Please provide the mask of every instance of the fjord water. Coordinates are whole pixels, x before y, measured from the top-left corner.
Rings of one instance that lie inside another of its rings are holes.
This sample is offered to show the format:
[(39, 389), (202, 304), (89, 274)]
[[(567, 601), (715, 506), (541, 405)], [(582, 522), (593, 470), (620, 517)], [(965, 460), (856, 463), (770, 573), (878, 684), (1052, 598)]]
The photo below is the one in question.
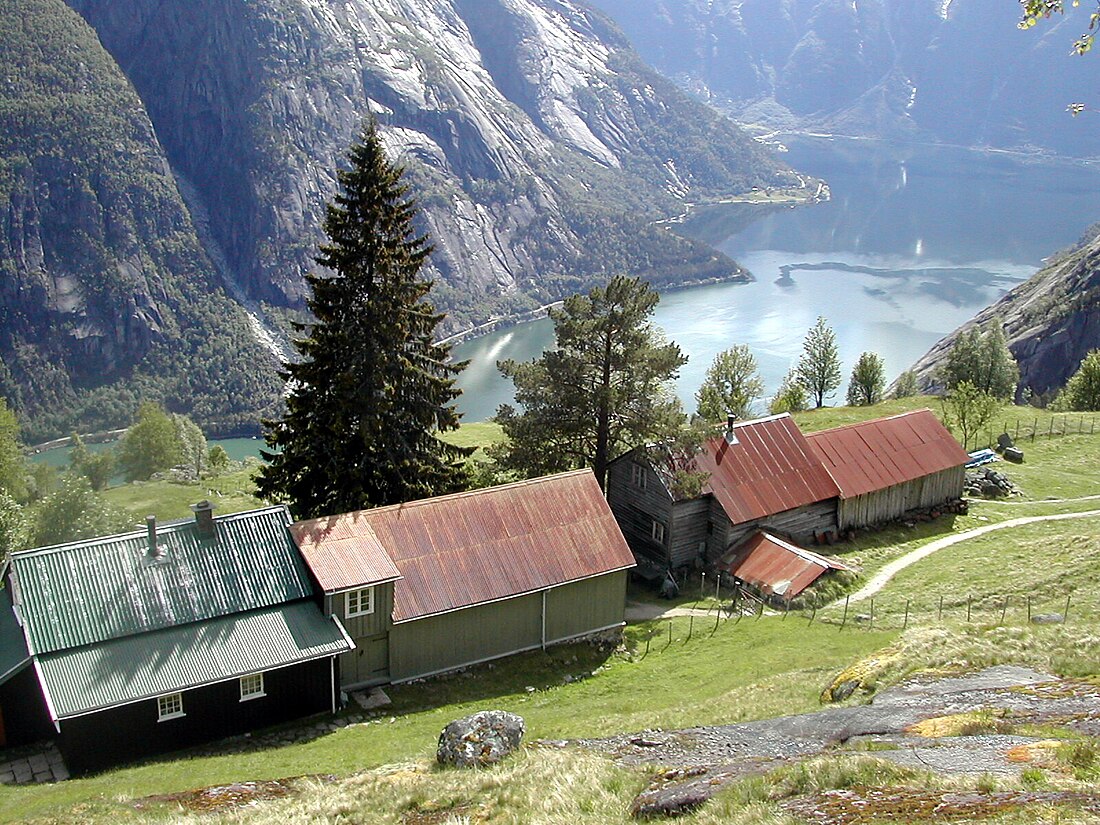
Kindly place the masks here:
[[(740, 218), (724, 224), (720, 207), (685, 225), (748, 268), (757, 279), (751, 284), (713, 284), (664, 293), (654, 319), (690, 358), (677, 380), (677, 391), (689, 410), (694, 410), (693, 395), (715, 353), (736, 343), (748, 344), (757, 358), (769, 396), (798, 356), (804, 334), (821, 314), (837, 332), (845, 380), (860, 352), (871, 349), (883, 356), (891, 380), (938, 340), (1040, 267), (1045, 256), (1073, 243), (1091, 223), (1100, 220), (1100, 167), (1079, 161), (937, 146), (896, 146), (873, 141), (828, 138), (801, 138), (791, 141), (786, 159), (795, 169), (826, 179), (833, 195), (827, 203), (766, 211), (746, 227)], [(494, 365), (498, 359), (533, 359), (554, 342), (549, 320), (539, 320), (468, 341), (455, 348), (455, 357), (471, 361), (458, 383), (464, 391), (458, 405), (468, 422), (490, 418), (499, 404), (511, 401), (511, 384), (502, 380)], [(843, 402), (843, 384), (834, 403)]]

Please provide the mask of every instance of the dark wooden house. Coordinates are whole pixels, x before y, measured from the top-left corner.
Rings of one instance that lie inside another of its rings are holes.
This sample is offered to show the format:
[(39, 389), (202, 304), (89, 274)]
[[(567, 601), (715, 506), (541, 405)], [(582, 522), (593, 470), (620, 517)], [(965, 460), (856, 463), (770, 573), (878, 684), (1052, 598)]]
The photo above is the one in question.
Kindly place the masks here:
[(356, 649), (343, 655), (341, 669), (345, 687), (411, 680), (618, 627), (624, 624), (626, 577), (635, 562), (591, 471), (583, 470), (468, 492), (307, 521), (293, 525), (292, 532), (324, 596), (324, 609), (344, 622), (354, 640)]
[(838, 509), (839, 529), (864, 527), (889, 521), (912, 511), (934, 508), (959, 500), (963, 492), (968, 455), (931, 410), (924, 409), (880, 419), (867, 421), (810, 434), (807, 438), (814, 452), (836, 481), (841, 491)]
[(208, 504), (196, 506), (196, 519), (158, 526), (151, 517), (145, 531), (13, 553), (3, 570), (0, 609), (0, 708), (7, 746), (52, 734), (71, 771), (79, 773), (336, 708), (339, 656), (354, 646), (338, 622), (321, 614), (308, 571), (288, 532), (289, 514), (282, 506), (215, 518)]
[(693, 565), (711, 565), (758, 530), (768, 530), (803, 544), (813, 542), (818, 535), (836, 532), (839, 488), (788, 413), (761, 419), (734, 423), (723, 435), (709, 440), (692, 460), (690, 469), (705, 474), (706, 482), (700, 495), (689, 498), (677, 497), (669, 455), (660, 447), (637, 449), (616, 459), (610, 464), (607, 491), (609, 503), (631, 548), (638, 557), (670, 569)]

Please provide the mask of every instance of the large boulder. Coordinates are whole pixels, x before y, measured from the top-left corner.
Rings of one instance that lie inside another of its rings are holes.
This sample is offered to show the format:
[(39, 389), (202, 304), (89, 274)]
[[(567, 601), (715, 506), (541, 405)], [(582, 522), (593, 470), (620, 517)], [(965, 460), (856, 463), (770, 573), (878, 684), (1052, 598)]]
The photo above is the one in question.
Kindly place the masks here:
[(522, 717), (505, 711), (493, 710), (478, 713), (451, 722), (441, 732), (437, 749), (437, 759), (441, 764), (459, 767), (476, 767), (494, 764), (518, 748), (525, 732), (525, 724)]

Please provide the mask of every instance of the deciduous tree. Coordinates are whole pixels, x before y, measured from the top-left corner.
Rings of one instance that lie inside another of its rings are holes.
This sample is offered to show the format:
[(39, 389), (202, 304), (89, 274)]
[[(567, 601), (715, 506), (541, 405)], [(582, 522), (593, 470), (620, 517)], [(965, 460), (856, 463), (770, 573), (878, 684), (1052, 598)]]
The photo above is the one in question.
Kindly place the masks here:
[(818, 317), (816, 323), (808, 332), (803, 344), (803, 353), (797, 365), (797, 374), (799, 381), (817, 408), (823, 407), (826, 398), (831, 396), (841, 383), (841, 366), (835, 333), (823, 317)]
[(862, 353), (853, 368), (847, 392), (847, 403), (851, 406), (867, 406), (879, 403), (882, 399), (886, 384), (885, 377), (885, 366), (882, 358), (875, 353), (867, 351)]
[(126, 513), (100, 498), (91, 488), (89, 481), (85, 477), (68, 471), (63, 476), (57, 488), (43, 499), (34, 510), (31, 537), (31, 546), (41, 546), (111, 534), (132, 526), (132, 520)]
[(773, 415), (789, 412), (799, 412), (807, 409), (809, 402), (807, 393), (798, 376), (796, 369), (792, 369), (784, 377), (769, 404), (769, 412)]
[(551, 311), (557, 345), (538, 359), (528, 362), (502, 361), (497, 368), (515, 383), (519, 409), (504, 404), (496, 416), (508, 439), (493, 454), (502, 465), (529, 476), (590, 465), (602, 487), (610, 458), (646, 442), (666, 440), (679, 432), (685, 417), (671, 383), (688, 359), (653, 326), (651, 317), (659, 297), (645, 282), (618, 275), (604, 287), (565, 299), (562, 307)]
[(339, 189), (327, 211), (324, 227), (328, 240), (316, 260), (326, 270), (306, 275), (313, 323), (296, 325), (304, 336), (294, 343), (301, 360), (287, 365), (282, 375), (287, 382), (286, 412), (280, 420), (265, 422), (268, 464), (256, 475), (259, 495), (288, 502), (297, 517), (310, 517), (406, 501), (463, 489), (466, 477), (464, 459), (471, 451), (442, 442), (438, 433), (458, 427), (454, 379), (464, 365), (449, 363), (450, 346), (433, 344), (434, 331), (442, 317), (426, 299), (432, 284), (420, 275), (431, 249), (427, 237), (415, 231), (416, 206), (403, 179), (403, 169), (389, 161), (373, 120), (347, 155), (350, 167), (337, 172)]
[(919, 389), (916, 373), (912, 370), (907, 370), (899, 375), (894, 387), (893, 397), (899, 399), (913, 396), (917, 394)]
[(145, 401), (139, 407), (135, 421), (127, 430), (119, 442), (117, 450), (118, 465), (128, 481), (148, 479), (155, 473), (164, 471), (180, 463), (184, 457), (179, 436), (179, 429), (172, 416), (157, 404)]
[(1008, 348), (1000, 321), (995, 321), (984, 331), (974, 327), (959, 335), (949, 353), (943, 368), (942, 378), (948, 390), (952, 389), (962, 382), (970, 382), (975, 388), (1002, 400), (1009, 400), (1013, 398), (1019, 377), (1019, 370), (1015, 360)]
[(29, 494), (27, 465), (19, 435), (20, 431), (19, 423), (15, 413), (8, 407), (4, 398), (0, 397), (0, 490), (6, 491), (15, 502), (25, 502)]
[(948, 425), (955, 428), (959, 431), (964, 449), (968, 449), (971, 437), (977, 435), (981, 430), (993, 417), (1000, 405), (998, 399), (989, 393), (977, 388), (970, 381), (963, 381), (950, 390), (942, 399), (945, 419)]
[(1072, 375), (1052, 406), (1056, 409), (1078, 411), (1100, 411), (1100, 349), (1095, 349), (1090, 351), (1082, 361), (1076, 372)]
[(764, 385), (758, 371), (756, 361), (747, 345), (736, 345), (717, 354), (707, 370), (703, 382), (695, 396), (698, 406), (698, 415), (710, 422), (724, 421), (729, 413), (739, 418), (751, 417), (753, 402), (763, 394)]

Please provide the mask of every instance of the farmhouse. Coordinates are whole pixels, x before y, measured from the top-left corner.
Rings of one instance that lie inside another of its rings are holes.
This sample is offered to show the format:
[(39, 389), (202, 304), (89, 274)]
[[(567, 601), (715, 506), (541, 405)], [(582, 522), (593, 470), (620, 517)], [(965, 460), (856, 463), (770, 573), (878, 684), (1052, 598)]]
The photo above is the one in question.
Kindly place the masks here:
[(836, 481), (841, 491), (838, 507), (838, 522), (841, 530), (886, 522), (911, 511), (944, 505), (961, 497), (965, 480), (965, 464), (970, 458), (931, 410), (923, 409), (886, 418), (867, 421), (810, 434), (807, 438), (814, 452)]
[[(804, 436), (788, 414), (728, 424), (724, 435), (707, 441), (693, 457), (677, 457), (661, 446), (634, 450), (610, 463), (608, 481), (608, 501), (637, 559), (663, 570), (693, 566), (715, 566), (740, 578), (734, 571), (805, 567), (804, 574), (831, 568), (801, 548), (844, 530), (882, 523), (914, 510), (947, 506), (962, 496), (966, 453), (930, 410), (917, 411), (832, 429)], [(684, 473), (701, 473), (705, 481), (697, 495), (684, 495), (677, 483)], [(757, 584), (768, 593), (777, 585), (790, 597), (789, 581), (778, 573), (770, 583), (762, 577)]]
[(290, 516), (283, 506), (215, 518), (209, 503), (195, 505), (195, 520), (159, 526), (151, 516), (144, 531), (14, 553), (3, 570), (0, 603), (0, 744), (13, 745), (53, 735), (71, 771), (82, 772), (145, 755), (172, 750), (336, 707), (337, 657), (354, 647), (339, 622), (324, 616), (315, 601), (310, 575), (288, 531)]
[(613, 461), (609, 467), (608, 501), (635, 555), (665, 568), (711, 564), (759, 530), (768, 529), (801, 542), (813, 542), (815, 535), (836, 531), (838, 487), (788, 413), (756, 420), (730, 423), (725, 433), (706, 442), (687, 468), (707, 477), (701, 493), (688, 499), (677, 495), (672, 458), (662, 448), (636, 449)]
[(582, 470), (490, 488), (296, 523), (291, 530), (322, 592), (325, 612), (345, 622), (356, 649), (341, 656), (341, 674), (345, 688), (409, 680), (623, 626), (626, 578), (635, 561), (590, 470)]

